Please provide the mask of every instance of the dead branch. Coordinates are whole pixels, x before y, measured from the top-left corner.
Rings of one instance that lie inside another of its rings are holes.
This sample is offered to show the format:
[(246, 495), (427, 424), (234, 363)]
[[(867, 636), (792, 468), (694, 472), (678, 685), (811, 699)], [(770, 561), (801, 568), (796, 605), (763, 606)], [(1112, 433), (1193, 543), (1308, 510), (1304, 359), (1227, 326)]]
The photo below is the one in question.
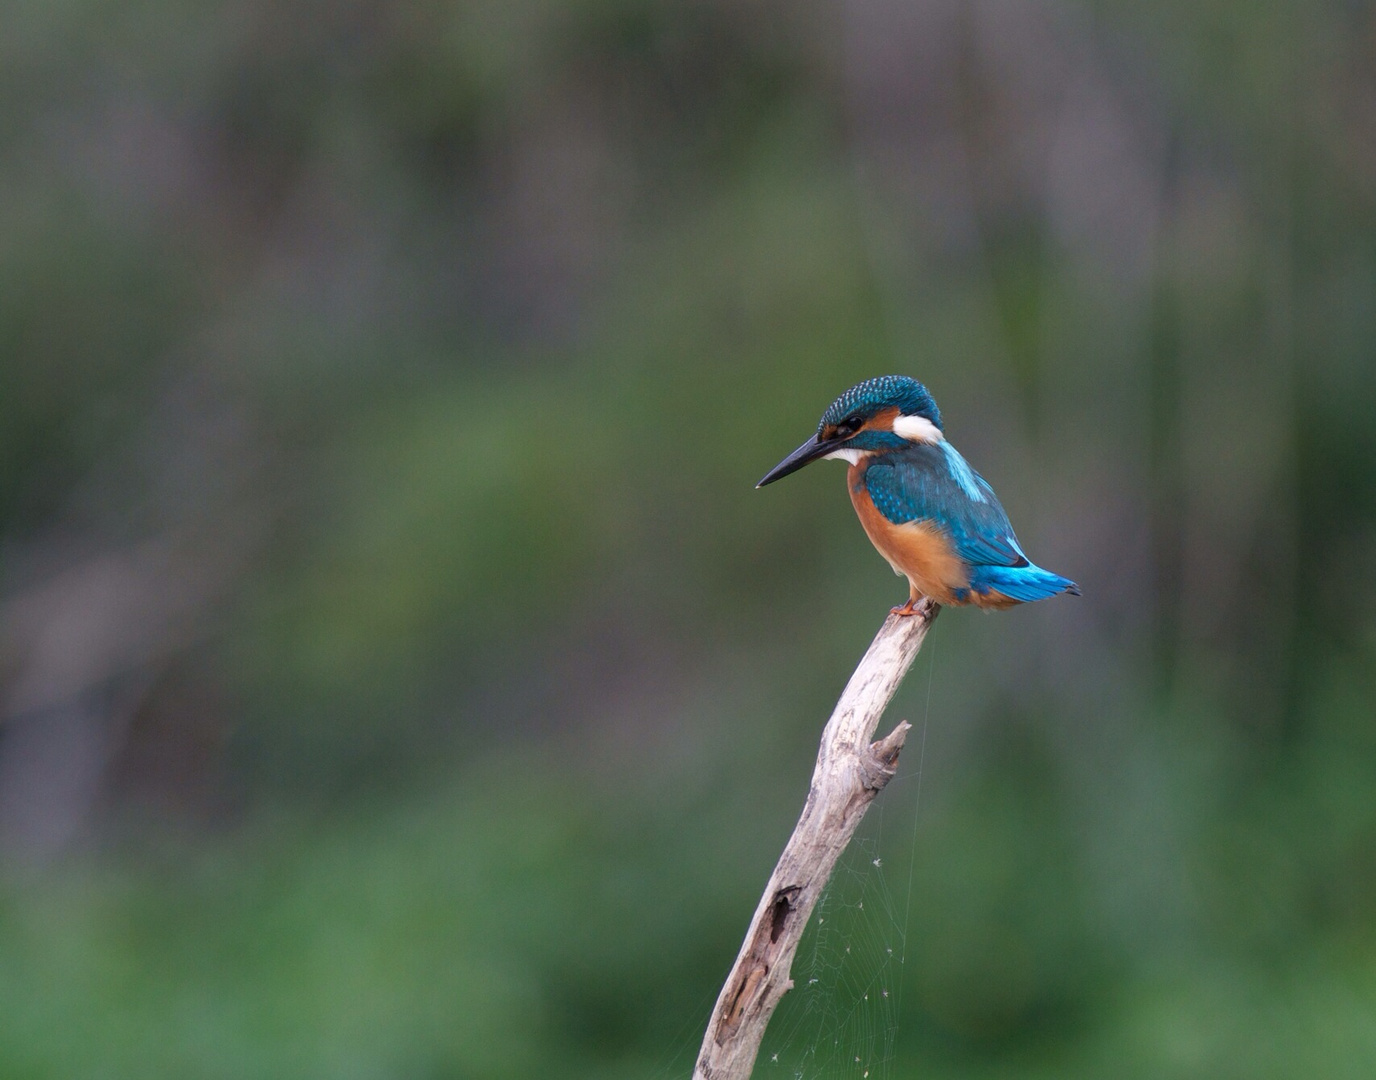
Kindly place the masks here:
[(905, 721), (879, 742), (870, 742), (883, 712), (915, 658), (940, 607), (925, 599), (914, 616), (889, 615), (854, 673), (825, 727), (807, 801), (762, 897), (735, 964), (724, 985), (710, 1019), (694, 1072), (694, 1080), (748, 1080), (769, 1019), (784, 994), (791, 988), (790, 967), (808, 919), (835, 866), (872, 800), (893, 776), (909, 726)]

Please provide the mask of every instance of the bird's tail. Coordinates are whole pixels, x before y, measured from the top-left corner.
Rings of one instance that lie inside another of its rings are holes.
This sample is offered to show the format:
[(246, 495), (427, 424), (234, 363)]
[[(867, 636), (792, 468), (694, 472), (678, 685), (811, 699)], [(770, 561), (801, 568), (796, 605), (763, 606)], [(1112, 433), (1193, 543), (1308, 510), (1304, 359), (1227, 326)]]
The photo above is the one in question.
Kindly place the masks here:
[(1016, 601), (1029, 602), (1040, 600), (1062, 593), (1080, 596), (1080, 590), (1073, 581), (1029, 563), (1020, 567), (992, 566), (980, 566), (975, 569), (971, 583), (973, 588), (981, 592), (994, 590)]

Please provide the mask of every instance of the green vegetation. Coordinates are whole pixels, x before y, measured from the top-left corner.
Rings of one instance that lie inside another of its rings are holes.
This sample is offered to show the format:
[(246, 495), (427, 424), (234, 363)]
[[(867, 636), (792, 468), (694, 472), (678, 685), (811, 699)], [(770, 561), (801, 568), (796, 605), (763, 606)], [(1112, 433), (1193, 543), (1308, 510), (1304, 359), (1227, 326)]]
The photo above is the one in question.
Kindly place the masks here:
[[(15, 0), (0, 23), (0, 873), (0, 1075), (9, 1079), (685, 1077), (716, 990), (803, 797), (821, 723), (882, 614), (905, 595), (854, 523), (837, 470), (819, 466), (764, 492), (752, 486), (858, 378), (898, 370), (930, 384), (953, 439), (998, 489), (1032, 557), (1078, 581), (1086, 594), (996, 616), (947, 611), (891, 713), (926, 730), (919, 809), (915, 743), (855, 854), (909, 931), (901, 991), (868, 1032), (892, 1043), (879, 1077), (1368, 1078), (1376, 1067), (1376, 365), (1376, 167), (1369, 116), (1376, 20), (1366, 6), (1328, 2), (940, 6), (592, 2), (190, 3)], [(792, 1013), (780, 1062), (846, 1027)], [(846, 929), (852, 952), (879, 954), (888, 931)]]

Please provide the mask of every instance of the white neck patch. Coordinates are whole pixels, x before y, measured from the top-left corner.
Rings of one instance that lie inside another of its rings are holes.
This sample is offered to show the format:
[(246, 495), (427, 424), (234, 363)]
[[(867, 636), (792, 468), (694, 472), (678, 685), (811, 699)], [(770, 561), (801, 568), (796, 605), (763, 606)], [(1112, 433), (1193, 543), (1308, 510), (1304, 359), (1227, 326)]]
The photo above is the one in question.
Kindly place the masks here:
[(899, 415), (893, 419), (893, 429), (894, 433), (910, 441), (936, 444), (944, 439), (943, 433), (932, 422), (924, 417)]
[(838, 459), (846, 461), (852, 465), (858, 465), (865, 455), (865, 452), (852, 448), (842, 448), (825, 455), (825, 459)]

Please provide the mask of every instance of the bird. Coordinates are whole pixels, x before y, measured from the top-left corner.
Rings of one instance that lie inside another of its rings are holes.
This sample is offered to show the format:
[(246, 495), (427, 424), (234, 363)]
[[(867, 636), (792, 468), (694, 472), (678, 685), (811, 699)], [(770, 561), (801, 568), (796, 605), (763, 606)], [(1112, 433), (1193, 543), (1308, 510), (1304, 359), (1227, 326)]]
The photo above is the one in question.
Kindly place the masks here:
[(899, 615), (915, 615), (924, 596), (944, 606), (972, 605), (987, 610), (1003, 609), (1061, 594), (1081, 595), (1074, 581), (1033, 564), (1024, 552), (992, 487), (946, 439), (941, 414), (930, 392), (921, 382), (907, 376), (889, 375), (868, 379), (843, 392), (823, 413), (815, 434), (770, 470), (755, 487), (765, 487), (821, 458), (847, 461), (847, 485), (855, 511), (875, 548), (910, 585), (909, 600), (892, 611)]

